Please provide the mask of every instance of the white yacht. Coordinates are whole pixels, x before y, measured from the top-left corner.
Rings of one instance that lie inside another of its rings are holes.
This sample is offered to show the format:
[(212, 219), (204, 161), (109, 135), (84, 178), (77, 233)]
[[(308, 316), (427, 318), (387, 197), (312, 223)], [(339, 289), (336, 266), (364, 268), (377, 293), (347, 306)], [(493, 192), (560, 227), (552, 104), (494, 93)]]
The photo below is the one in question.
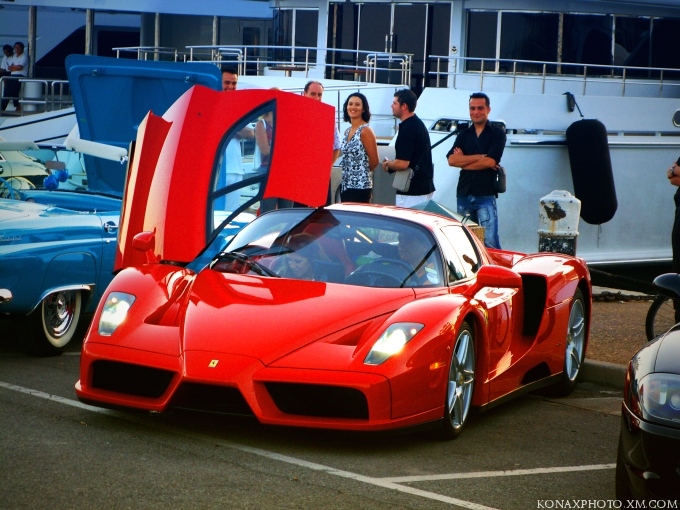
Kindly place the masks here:
[[(33, 41), (34, 79), (42, 72), (40, 63), (50, 52), (40, 48), (43, 36), (30, 27), (51, 16), (80, 17), (86, 35), (82, 52), (146, 59), (206, 60), (239, 66), (242, 87), (277, 87), (297, 91), (311, 78), (323, 80), (326, 87), (324, 100), (340, 108), (349, 91), (360, 89), (367, 95), (374, 116), (372, 123), (385, 145), (394, 137), (397, 127), (388, 108), (395, 89), (409, 86), (420, 95), (417, 112), (430, 129), (432, 144), (453, 135), (434, 149), (436, 200), (454, 210), (458, 169), (448, 167), (445, 156), (458, 130), (468, 118), (468, 96), (479, 90), (491, 96), (491, 121), (502, 123), (507, 131), (507, 143), (502, 162), (508, 173), (508, 191), (498, 198), (501, 245), (506, 249), (529, 252), (538, 250), (539, 199), (555, 190), (580, 191), (584, 209), (604, 209), (593, 224), (581, 220), (576, 250), (590, 265), (671, 260), (670, 236), (674, 212), (673, 188), (665, 177), (665, 169), (680, 156), (680, 53), (671, 51), (680, 23), (677, 0), (552, 0), (469, 0), (390, 2), (386, 1), (254, 0), (184, 2), (165, 0), (159, 13), (159, 2), (118, 0), (16, 0), (0, 4), (0, 39)], [(586, 139), (577, 150), (598, 160), (596, 167), (572, 168), (566, 132), (583, 119), (595, 119), (605, 127), (604, 140)], [(586, 194), (574, 187), (574, 171), (593, 186)], [(377, 188), (375, 200), (389, 202), (390, 194)], [(126, 19), (126, 27), (110, 28), (116, 16)], [(6, 21), (11, 11), (14, 35), (9, 36)], [(597, 189), (609, 174), (614, 185)], [(115, 37), (116, 32), (137, 33), (137, 37)], [(377, 179), (378, 188), (387, 184), (383, 179)], [(25, 32), (15, 30), (24, 23)]]

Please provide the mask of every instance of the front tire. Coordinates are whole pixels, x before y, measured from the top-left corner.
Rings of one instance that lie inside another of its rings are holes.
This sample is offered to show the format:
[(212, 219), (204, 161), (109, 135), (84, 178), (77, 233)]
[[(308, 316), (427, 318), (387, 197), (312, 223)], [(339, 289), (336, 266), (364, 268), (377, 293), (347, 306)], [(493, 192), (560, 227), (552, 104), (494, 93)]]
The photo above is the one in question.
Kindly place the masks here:
[(55, 356), (61, 354), (75, 335), (81, 319), (81, 290), (68, 290), (55, 292), (45, 297), (33, 313), (28, 316), (28, 320), (32, 335), (30, 347), (33, 354), (40, 356)]
[(444, 410), (445, 414), (443, 420), (442, 437), (448, 440), (455, 439), (460, 435), (467, 420), (470, 411), (474, 387), (475, 371), (475, 358), (473, 329), (468, 323), (464, 321), (458, 333), (451, 358)]

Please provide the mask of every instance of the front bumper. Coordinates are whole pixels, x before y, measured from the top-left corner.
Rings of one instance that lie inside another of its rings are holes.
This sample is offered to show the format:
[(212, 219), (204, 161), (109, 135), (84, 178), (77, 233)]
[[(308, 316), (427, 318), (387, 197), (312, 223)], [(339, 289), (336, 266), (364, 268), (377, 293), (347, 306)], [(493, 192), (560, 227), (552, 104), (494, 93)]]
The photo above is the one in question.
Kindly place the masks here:
[(191, 350), (178, 357), (144, 352), (134, 352), (130, 349), (95, 343), (86, 343), (81, 358), (81, 377), (75, 388), (79, 399), (90, 404), (112, 407), (133, 408), (161, 412), (174, 408), (254, 416), (264, 424), (361, 431), (383, 430), (411, 426), (443, 418), (443, 407), (414, 415), (392, 419), (392, 394), (390, 381), (382, 375), (349, 371), (266, 367), (256, 358)]
[(623, 454), (631, 492), (638, 499), (677, 499), (680, 495), (680, 428), (672, 428), (640, 420), (623, 403), (622, 408), (621, 439), (623, 450)]

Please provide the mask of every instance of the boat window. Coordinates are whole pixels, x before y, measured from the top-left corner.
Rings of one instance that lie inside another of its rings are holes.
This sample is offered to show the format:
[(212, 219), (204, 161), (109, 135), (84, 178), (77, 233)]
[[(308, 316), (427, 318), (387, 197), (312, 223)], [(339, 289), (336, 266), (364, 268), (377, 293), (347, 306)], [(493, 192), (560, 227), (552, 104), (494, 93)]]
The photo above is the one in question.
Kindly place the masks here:
[[(498, 58), (496, 52), (496, 46), (497, 25), (499, 17), (498, 12), (476, 11), (470, 11), (468, 14), (468, 25), (467, 56), (477, 59), (485, 59), (483, 71), (496, 71), (494, 59)], [(467, 62), (466, 71), (481, 71), (481, 61), (471, 60)]]
[(464, 120), (445, 118), (438, 118), (434, 123), (430, 129), (431, 131), (450, 132), (458, 132), (469, 127), (469, 120)]
[[(563, 62), (559, 65), (547, 65), (545, 71), (549, 74), (583, 74), (583, 65), (567, 65), (572, 64), (587, 64), (587, 74), (602, 75), (621, 75), (623, 70), (597, 66), (625, 66), (665, 68), (680, 68), (680, 56), (675, 52), (667, 51), (675, 34), (680, 30), (680, 18), (655, 18), (636, 16), (561, 13), (470, 10), (468, 14), (467, 45), (467, 71), (480, 71), (483, 58), (485, 72), (526, 73), (543, 73), (543, 65), (529, 62), (510, 62), (515, 60), (545, 62)], [(626, 77), (648, 77), (650, 71), (629, 69)], [(666, 71), (663, 78), (669, 78), (671, 72)]]
[(674, 126), (679, 127), (680, 127), (680, 110), (678, 110), (674, 113), (673, 118), (673, 122)]
[[(269, 56), (278, 60), (294, 62), (299, 64), (316, 61), (316, 50), (307, 48), (317, 47), (318, 15), (318, 9), (301, 8), (275, 9), (275, 24), (278, 28), (276, 55)], [(291, 48), (283, 48), (287, 46)]]

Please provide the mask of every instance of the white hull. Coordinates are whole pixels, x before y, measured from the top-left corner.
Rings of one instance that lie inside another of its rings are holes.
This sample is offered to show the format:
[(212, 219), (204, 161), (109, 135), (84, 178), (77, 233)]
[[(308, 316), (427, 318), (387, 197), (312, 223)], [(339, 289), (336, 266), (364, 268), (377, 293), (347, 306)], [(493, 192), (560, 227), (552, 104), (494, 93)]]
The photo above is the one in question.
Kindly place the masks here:
[(75, 113), (72, 107), (65, 109), (16, 117), (0, 117), (0, 139), (15, 141), (22, 140), (29, 140), (38, 143), (49, 143), (62, 144), (76, 123)]

